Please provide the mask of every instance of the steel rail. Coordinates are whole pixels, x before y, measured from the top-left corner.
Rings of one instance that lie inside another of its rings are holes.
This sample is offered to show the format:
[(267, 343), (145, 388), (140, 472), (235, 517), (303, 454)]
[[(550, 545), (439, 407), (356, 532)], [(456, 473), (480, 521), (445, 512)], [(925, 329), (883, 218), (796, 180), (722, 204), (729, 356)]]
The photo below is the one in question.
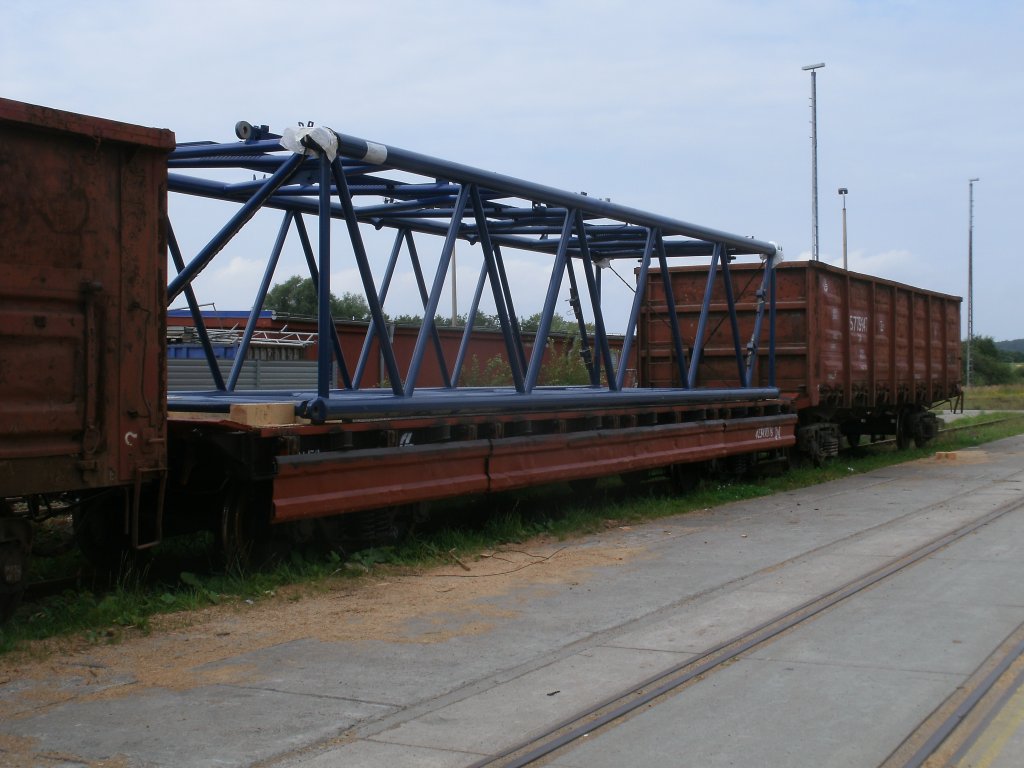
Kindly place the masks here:
[(579, 739), (611, 725), (689, 683), (698, 682), (748, 651), (771, 641), (780, 635), (920, 561), (960, 539), (1012, 512), (1024, 508), (1024, 499), (1016, 499), (1001, 505), (990, 512), (926, 543), (869, 572), (781, 614), (736, 637), (718, 644), (696, 658), (678, 664), (624, 691), (606, 698), (592, 707), (553, 726), (540, 736), (510, 747), (474, 763), (468, 768), (482, 768), (499, 765), (503, 768), (521, 768), (536, 762), (570, 745)]
[[(903, 768), (921, 768), (954, 732), (965, 719), (992, 690), (1013, 664), (1024, 655), (1024, 639), (1007, 652), (996, 666), (971, 692), (942, 723), (938, 725), (917, 751), (902, 764)], [(990, 723), (987, 718), (973, 729), (948, 765), (957, 765), (970, 747), (974, 744), (980, 734)], [(1024, 684), (1024, 672), (1016, 677), (1013, 684), (993, 709), (991, 714), (997, 711)], [(1011, 635), (1016, 634), (1020, 631), (1022, 625), (1017, 627)]]

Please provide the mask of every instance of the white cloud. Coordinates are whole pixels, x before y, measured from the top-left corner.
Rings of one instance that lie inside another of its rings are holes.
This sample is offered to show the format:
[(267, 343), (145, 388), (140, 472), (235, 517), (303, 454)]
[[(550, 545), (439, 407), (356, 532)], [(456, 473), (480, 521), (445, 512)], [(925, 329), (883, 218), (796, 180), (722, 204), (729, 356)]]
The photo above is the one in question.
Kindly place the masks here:
[[(301, 24), (292, 35), (276, 1), (144, 3), (58, 1), (45, 4), (12, 4), (0, 25), (0, 95), (174, 130), (181, 140), (233, 140), (232, 127), (239, 118), (280, 127), (300, 119), (329, 124), (335, 129), (571, 190), (584, 189), (624, 204), (781, 243), (791, 260), (810, 249), (809, 80), (801, 65), (825, 60), (818, 77), (819, 215), (821, 251), (836, 255), (841, 238), (837, 186), (849, 187), (850, 268), (953, 293), (966, 292), (967, 178), (981, 176), (976, 192), (976, 300), (987, 331), (998, 338), (1024, 337), (1024, 325), (1010, 291), (1017, 269), (1012, 230), (1022, 207), (1017, 172), (1024, 164), (1019, 128), (1024, 101), (1024, 51), (1016, 38), (1024, 23), (1024, 7), (1010, 3), (754, 2), (750, 0), (650, 2), (642, 6), (609, 0), (535, 0), (514, 4), (463, 0), (440, 6), (408, 0), (386, 3), (350, 2), (328, 23)], [(220, 282), (203, 277), (220, 306), (249, 302), (260, 277), (230, 264), (235, 257), (256, 264), (269, 253), (277, 224), (252, 224), (222, 256), (230, 262)], [(173, 211), (179, 236), (193, 253), (230, 213), (196, 217), (180, 205)], [(521, 315), (543, 300), (544, 270), (524, 266), (526, 278), (515, 286)], [(280, 275), (304, 273), (305, 265), (290, 241)], [(375, 269), (386, 260), (391, 241), (371, 239)], [(460, 271), (460, 294), (476, 280)]]

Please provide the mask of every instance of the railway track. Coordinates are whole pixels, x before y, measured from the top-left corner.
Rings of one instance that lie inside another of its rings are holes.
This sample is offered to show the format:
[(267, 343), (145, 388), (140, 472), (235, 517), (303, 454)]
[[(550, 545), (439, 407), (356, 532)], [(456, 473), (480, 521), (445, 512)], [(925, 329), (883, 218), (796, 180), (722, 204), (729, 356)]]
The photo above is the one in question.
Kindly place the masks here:
[[(710, 677), (742, 656), (770, 642), (828, 610), (874, 586), (1003, 517), (1024, 507), (1024, 499), (1018, 498), (1005, 503), (987, 514), (938, 537), (876, 569), (777, 616), (744, 633), (711, 648), (697, 658), (670, 668), (555, 725), (545, 732), (472, 764), (471, 768), (517, 768), (545, 763), (580, 740), (614, 728), (636, 714)], [(976, 686), (976, 695), (969, 696), (947, 720), (934, 726), (933, 733), (906, 762), (886, 764), (886, 768), (896, 768), (897, 765), (918, 768), (938, 749), (952, 730), (984, 695), (993, 688), (1000, 676), (992, 673)], [(1024, 636), (998, 668), (1002, 674), (1024, 654)], [(1015, 681), (1013, 692), (1024, 686), (1024, 670)]]
[(1016, 723), (1011, 722), (1021, 706), (1010, 703), (1020, 699), (1024, 684), (1024, 625), (1020, 625), (978, 669), (968, 682), (947, 699), (893, 754), (880, 768), (917, 768), (936, 764), (950, 767), (991, 765), (993, 755)]

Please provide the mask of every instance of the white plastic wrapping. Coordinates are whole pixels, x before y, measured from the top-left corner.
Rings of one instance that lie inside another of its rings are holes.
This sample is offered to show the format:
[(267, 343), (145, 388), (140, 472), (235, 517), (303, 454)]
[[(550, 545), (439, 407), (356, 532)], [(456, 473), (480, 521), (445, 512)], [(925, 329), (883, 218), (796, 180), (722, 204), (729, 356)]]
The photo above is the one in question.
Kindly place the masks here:
[(336, 134), (330, 129), (324, 126), (290, 127), (285, 128), (280, 142), (285, 148), (298, 154), (303, 154), (311, 156), (319, 156), (319, 151), (303, 145), (303, 140), (307, 137), (327, 156), (328, 160), (333, 161), (337, 155), (338, 143)]

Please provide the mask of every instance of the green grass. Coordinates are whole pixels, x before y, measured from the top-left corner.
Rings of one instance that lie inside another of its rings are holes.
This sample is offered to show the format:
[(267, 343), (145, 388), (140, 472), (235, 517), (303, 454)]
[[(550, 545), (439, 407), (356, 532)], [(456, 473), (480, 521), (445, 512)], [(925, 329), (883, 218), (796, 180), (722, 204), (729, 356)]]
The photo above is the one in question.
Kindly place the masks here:
[[(174, 564), (190, 560), (165, 560), (188, 551), (188, 542), (148, 562), (126, 563), (111, 587), (69, 589), (20, 607), (10, 622), (0, 628), (0, 654), (29, 647), (32, 641), (66, 636), (90, 643), (117, 643), (128, 633), (149, 632), (153, 615), (194, 610), (207, 606), (265, 599), (287, 585), (302, 585), (303, 589), (316, 590), (333, 584), (339, 579), (358, 579), (379, 568), (421, 568), (473, 557), (483, 551), (543, 534), (564, 540), (617, 525), (631, 524), (801, 488), (932, 455), (936, 451), (953, 451), (1024, 433), (1024, 414), (998, 424), (988, 424), (999, 414), (987, 414), (955, 422), (970, 428), (942, 435), (929, 447), (898, 452), (892, 446), (873, 446), (842, 456), (820, 468), (805, 466), (754, 482), (703, 481), (695, 490), (679, 496), (671, 493), (668, 482), (654, 482), (629, 490), (616, 480), (602, 481), (594, 493), (582, 496), (562, 485), (546, 486), (480, 500), (460, 501), (446, 506), (435, 527), (417, 531), (397, 545), (363, 550), (344, 560), (337, 552), (306, 554), (295, 551), (274, 567), (254, 572), (211, 573), (204, 569), (174, 570)], [(69, 553), (54, 559), (41, 558), (33, 579), (86, 571), (80, 557)]]
[(1011, 385), (1001, 385), (970, 387), (964, 389), (964, 408), (970, 410), (1024, 410), (1024, 384), (1015, 384)]

